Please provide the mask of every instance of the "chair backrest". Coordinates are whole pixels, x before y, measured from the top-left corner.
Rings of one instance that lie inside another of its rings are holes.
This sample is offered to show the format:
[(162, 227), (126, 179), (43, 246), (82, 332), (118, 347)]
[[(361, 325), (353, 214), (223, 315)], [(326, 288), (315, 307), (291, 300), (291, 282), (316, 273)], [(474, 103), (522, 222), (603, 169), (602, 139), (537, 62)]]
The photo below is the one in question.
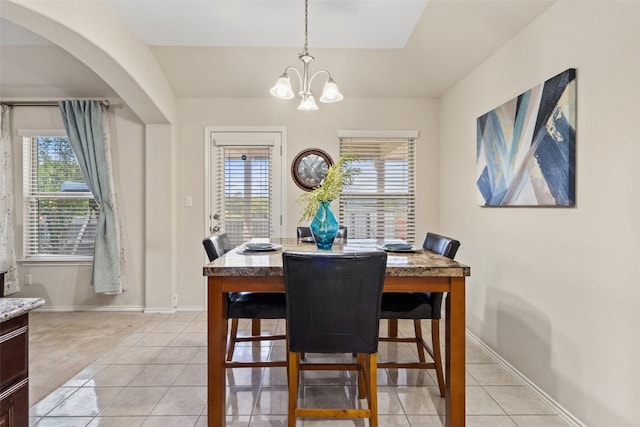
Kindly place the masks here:
[[(309, 237), (313, 237), (311, 232), (310, 227), (297, 227), (297, 238)], [(347, 228), (345, 227), (339, 227), (338, 234), (337, 232), (336, 238), (348, 239), (347, 238)]]
[(203, 240), (203, 244), (208, 257), (210, 262), (221, 256), (232, 249), (234, 249), (226, 233), (218, 233), (220, 234), (215, 234), (208, 237)]
[(347, 228), (345, 227), (339, 227), (336, 237), (337, 238), (347, 239)]
[(297, 227), (297, 238), (311, 237), (312, 235), (310, 228), (311, 227)]
[(218, 258), (218, 254), (214, 244), (213, 239), (214, 235), (209, 237), (205, 238), (202, 242), (210, 262)]
[(296, 352), (323, 353), (373, 353), (377, 351), (381, 300), (385, 274), (387, 256), (385, 252), (347, 253), (342, 254), (332, 253), (285, 252), (283, 254), (284, 277), (286, 296), (288, 336), (289, 350)]
[[(452, 259), (454, 258), (460, 245), (460, 241), (437, 234), (428, 232), (423, 244), (423, 248)], [(425, 293), (432, 308), (432, 318), (439, 319), (441, 316), (441, 308), (444, 294), (440, 292)]]
[(428, 232), (426, 236), (425, 240), (423, 244), (423, 248), (439, 254), (449, 258), (453, 260), (455, 256), (460, 245), (459, 241), (454, 239), (437, 234)]

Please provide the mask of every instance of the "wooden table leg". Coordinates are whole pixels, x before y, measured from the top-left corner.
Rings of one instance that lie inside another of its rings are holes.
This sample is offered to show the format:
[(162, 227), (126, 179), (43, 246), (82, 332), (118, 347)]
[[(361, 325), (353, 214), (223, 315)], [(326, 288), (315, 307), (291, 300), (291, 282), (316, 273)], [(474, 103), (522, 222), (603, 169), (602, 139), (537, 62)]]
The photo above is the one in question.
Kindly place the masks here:
[(225, 369), (225, 358), (227, 326), (226, 308), (224, 302), (224, 295), (222, 291), (222, 277), (208, 276), (208, 329), (207, 336), (208, 352), (207, 387), (208, 401), (207, 405), (208, 427), (218, 427), (226, 425), (226, 392)]
[(464, 277), (451, 277), (451, 289), (446, 298), (446, 368), (445, 372), (446, 394), (446, 418), (445, 427), (456, 427), (465, 426), (465, 281)]

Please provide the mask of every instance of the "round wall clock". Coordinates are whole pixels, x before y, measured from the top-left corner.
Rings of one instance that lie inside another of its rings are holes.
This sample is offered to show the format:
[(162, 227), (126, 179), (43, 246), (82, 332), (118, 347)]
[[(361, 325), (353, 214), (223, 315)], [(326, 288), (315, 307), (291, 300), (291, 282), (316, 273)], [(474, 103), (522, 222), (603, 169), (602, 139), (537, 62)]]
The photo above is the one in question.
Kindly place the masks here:
[(333, 165), (331, 157), (325, 152), (319, 149), (309, 149), (303, 151), (296, 156), (292, 164), (291, 171), (294, 182), (302, 189), (306, 191), (310, 191), (318, 187), (326, 176), (329, 167)]

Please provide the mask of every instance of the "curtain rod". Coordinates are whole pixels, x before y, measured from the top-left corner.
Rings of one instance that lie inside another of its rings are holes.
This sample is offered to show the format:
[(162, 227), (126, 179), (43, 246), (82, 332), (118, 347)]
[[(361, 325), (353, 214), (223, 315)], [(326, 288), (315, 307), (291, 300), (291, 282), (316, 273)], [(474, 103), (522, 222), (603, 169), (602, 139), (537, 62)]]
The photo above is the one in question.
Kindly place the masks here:
[[(59, 106), (58, 101), (0, 101), (0, 104), (9, 106), (13, 107), (18, 106), (43, 107)], [(109, 100), (99, 100), (99, 102), (107, 107), (111, 106)], [(122, 106), (122, 104), (115, 104), (114, 107), (118, 108)]]

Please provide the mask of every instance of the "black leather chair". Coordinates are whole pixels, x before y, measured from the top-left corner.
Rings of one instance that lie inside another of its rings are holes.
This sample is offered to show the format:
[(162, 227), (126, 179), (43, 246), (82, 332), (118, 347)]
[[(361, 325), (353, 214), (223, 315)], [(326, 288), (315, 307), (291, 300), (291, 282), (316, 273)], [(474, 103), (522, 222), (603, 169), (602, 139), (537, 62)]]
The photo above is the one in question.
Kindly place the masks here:
[[(297, 237), (298, 239), (306, 237), (312, 237), (312, 235), (311, 231), (309, 227), (297, 227)], [(336, 237), (337, 239), (341, 238), (343, 239), (347, 239), (347, 228), (345, 227), (339, 227), (338, 233), (337, 233)]]
[[(377, 385), (376, 374), (380, 305), (385, 275), (387, 254), (383, 252), (332, 254), (321, 254), (284, 251), (283, 262), (287, 307), (287, 316), (289, 359), (289, 396), (288, 427), (295, 427), (297, 417), (338, 418), (369, 418), (369, 426), (378, 426)], [(360, 399), (366, 397), (368, 401), (368, 409), (320, 408), (297, 407), (300, 369), (342, 370), (349, 369), (358, 371), (358, 390)], [(302, 352), (313, 353), (357, 353), (356, 364), (300, 364), (300, 356)]]
[[(306, 227), (299, 226), (297, 229), (297, 238), (299, 239), (307, 237), (312, 237), (312, 233), (310, 227)], [(336, 235), (336, 239), (343, 239), (343, 241), (347, 239), (347, 227), (340, 227)], [(305, 355), (306, 354), (302, 353), (301, 358), (305, 361)]]
[[(231, 320), (231, 328), (228, 339), (226, 355), (227, 367), (262, 367), (287, 366), (287, 361), (267, 361), (233, 362), (233, 356), (236, 343), (241, 342), (249, 342), (269, 340), (286, 339), (286, 335), (262, 335), (254, 330), (250, 336), (238, 336), (239, 319), (286, 319), (285, 295), (281, 293), (241, 292), (241, 293), (227, 293), (227, 318)], [(204, 239), (203, 243), (210, 262), (234, 248), (225, 233), (219, 233)]]
[[(441, 308), (444, 294), (439, 292), (423, 293), (385, 293), (382, 298), (381, 319), (386, 319), (397, 328), (397, 319), (413, 319), (415, 337), (400, 337), (394, 336), (380, 337), (381, 341), (405, 342), (416, 343), (419, 357), (419, 362), (386, 362), (377, 364), (381, 368), (406, 368), (435, 369), (441, 397), (445, 397), (445, 388), (440, 347), (440, 328), (439, 323), (441, 316)], [(460, 241), (433, 233), (427, 233), (423, 246), (424, 249), (453, 259), (460, 245)], [(421, 319), (431, 319), (431, 347), (426, 343), (422, 335)], [(426, 362), (425, 351), (432, 357), (433, 362)]]

